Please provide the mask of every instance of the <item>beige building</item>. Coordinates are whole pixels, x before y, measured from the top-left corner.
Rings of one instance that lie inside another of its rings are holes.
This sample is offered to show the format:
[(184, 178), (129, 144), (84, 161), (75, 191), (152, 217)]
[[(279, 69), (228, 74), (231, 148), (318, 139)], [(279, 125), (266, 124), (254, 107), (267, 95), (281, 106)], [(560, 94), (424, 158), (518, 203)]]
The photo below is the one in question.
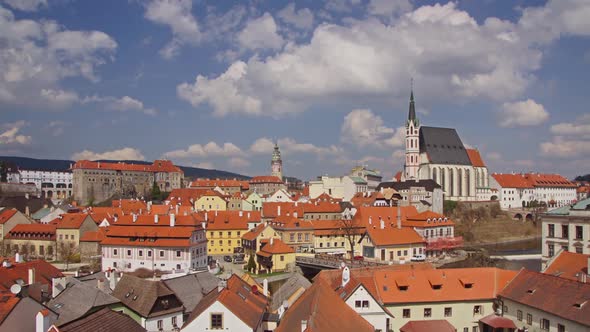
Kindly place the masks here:
[(5, 235), (17, 225), (22, 224), (30, 224), (33, 222), (27, 218), (24, 214), (17, 210), (13, 208), (11, 209), (7, 208), (3, 208), (0, 212), (0, 242), (4, 239)]
[(7, 233), (4, 240), (5, 252), (8, 255), (18, 253), (24, 256), (28, 259), (35, 259), (54, 260), (56, 253), (56, 225), (36, 224), (17, 224), (11, 231)]
[(281, 236), (282, 242), (294, 249), (297, 253), (304, 252), (311, 252), (313, 248), (314, 240), (313, 241), (314, 231), (312, 223), (308, 221), (299, 219), (291, 216), (283, 216), (274, 219), (270, 222), (268, 224)]
[(250, 190), (255, 192), (261, 195), (270, 195), (281, 189), (286, 189), (286, 185), (282, 181), (282, 180), (275, 176), (257, 176), (250, 179), (249, 184)]
[(268, 241), (264, 241), (261, 248), (257, 253), (257, 262), (259, 270), (265, 271), (269, 273), (286, 271), (295, 266), (295, 250), (278, 239), (270, 238)]
[(161, 191), (169, 192), (175, 189), (180, 188), (184, 177), (183, 171), (169, 161), (165, 160), (157, 160), (151, 165), (147, 165), (120, 163), (111, 163), (80, 160), (75, 163), (72, 167), (73, 177), (73, 196), (75, 200), (82, 203), (93, 202), (101, 202), (115, 195), (130, 197), (142, 196), (148, 194), (155, 183), (159, 186)]
[(58, 256), (60, 256), (60, 250), (68, 251), (63, 248), (69, 247), (71, 252), (75, 253), (79, 253), (80, 239), (86, 232), (99, 230), (97, 224), (89, 214), (81, 214), (77, 213), (75, 214), (64, 214), (57, 219), (56, 232), (56, 237), (58, 252)]

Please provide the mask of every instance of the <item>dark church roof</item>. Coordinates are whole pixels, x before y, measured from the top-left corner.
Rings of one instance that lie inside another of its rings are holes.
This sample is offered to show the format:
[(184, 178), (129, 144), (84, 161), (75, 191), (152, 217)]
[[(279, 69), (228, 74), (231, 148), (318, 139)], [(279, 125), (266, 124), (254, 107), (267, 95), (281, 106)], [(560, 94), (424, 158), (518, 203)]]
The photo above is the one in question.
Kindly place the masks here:
[(412, 187), (424, 187), (426, 191), (431, 192), (435, 189), (442, 187), (431, 179), (423, 179), (417, 181), (413, 180), (409, 180), (401, 182), (395, 182), (397, 181), (389, 182), (381, 182), (378, 186), (376, 190), (379, 191), (385, 188), (392, 188), (398, 191), (408, 190)]
[(472, 164), (465, 148), (455, 129), (448, 128), (428, 127), (424, 126), (420, 128), (419, 138), (420, 142), (420, 152), (423, 153), (423, 152), (427, 153), (430, 163), (435, 164), (471, 165)]

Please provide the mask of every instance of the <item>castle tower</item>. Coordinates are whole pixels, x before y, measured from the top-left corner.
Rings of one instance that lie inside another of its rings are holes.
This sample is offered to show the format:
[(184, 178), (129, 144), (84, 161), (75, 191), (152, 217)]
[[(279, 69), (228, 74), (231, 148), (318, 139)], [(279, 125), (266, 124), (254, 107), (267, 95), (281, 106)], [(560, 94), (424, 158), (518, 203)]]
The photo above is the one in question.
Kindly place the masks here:
[(283, 179), (282, 170), (282, 161), (280, 151), (278, 145), (278, 144), (275, 143), (274, 151), (273, 151), (271, 163), (271, 175), (277, 177), (282, 180)]
[(404, 170), (405, 180), (415, 180), (419, 179), (419, 168), (420, 164), (419, 157), (419, 137), (420, 125), (419, 121), (416, 117), (413, 87), (411, 91), (408, 119), (406, 125), (406, 157)]

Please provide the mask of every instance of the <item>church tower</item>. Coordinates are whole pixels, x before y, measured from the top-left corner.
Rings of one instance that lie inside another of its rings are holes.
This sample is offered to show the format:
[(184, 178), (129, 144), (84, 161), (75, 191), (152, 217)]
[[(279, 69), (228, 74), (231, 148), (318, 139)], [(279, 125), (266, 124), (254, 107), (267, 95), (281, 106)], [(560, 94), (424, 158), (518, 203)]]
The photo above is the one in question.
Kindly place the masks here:
[(280, 151), (277, 143), (275, 143), (274, 151), (273, 151), (271, 163), (271, 175), (277, 177), (282, 180), (283, 179), (282, 172), (282, 161)]
[(404, 170), (405, 180), (419, 180), (419, 175), (418, 173), (420, 164), (419, 159), (419, 137), (420, 125), (419, 121), (416, 117), (414, 97), (412, 87), (411, 92), (408, 119), (406, 125), (406, 157)]

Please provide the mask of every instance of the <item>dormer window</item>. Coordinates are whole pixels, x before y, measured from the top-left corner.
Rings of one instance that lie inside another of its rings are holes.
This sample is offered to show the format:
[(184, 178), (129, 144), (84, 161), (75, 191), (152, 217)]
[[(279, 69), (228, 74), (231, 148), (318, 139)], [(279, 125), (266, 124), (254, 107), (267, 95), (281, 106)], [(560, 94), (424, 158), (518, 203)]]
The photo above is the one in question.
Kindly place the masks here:
[(537, 290), (533, 289), (528, 289), (527, 292), (528, 294), (532, 294)]
[(583, 301), (585, 302), (578, 303), (574, 303), (574, 305), (573, 306), (578, 309), (582, 309), (582, 307), (589, 301)]

